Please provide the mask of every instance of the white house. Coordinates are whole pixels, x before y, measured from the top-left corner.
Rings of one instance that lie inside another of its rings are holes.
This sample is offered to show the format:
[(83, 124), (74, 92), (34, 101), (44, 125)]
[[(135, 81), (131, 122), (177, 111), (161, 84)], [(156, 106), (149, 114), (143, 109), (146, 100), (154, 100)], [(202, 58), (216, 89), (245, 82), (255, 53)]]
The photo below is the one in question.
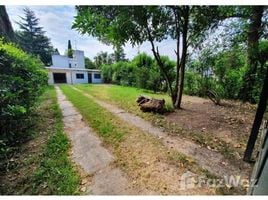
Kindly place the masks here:
[(58, 55), (52, 55), (52, 66), (46, 68), (48, 71), (49, 78), (48, 82), (49, 84), (62, 83), (74, 84), (81, 83), (102, 83), (101, 72), (100, 70), (92, 69), (86, 69), (85, 67), (85, 63), (84, 52), (79, 50), (74, 50), (73, 53), (73, 58), (70, 58), (66, 56)]

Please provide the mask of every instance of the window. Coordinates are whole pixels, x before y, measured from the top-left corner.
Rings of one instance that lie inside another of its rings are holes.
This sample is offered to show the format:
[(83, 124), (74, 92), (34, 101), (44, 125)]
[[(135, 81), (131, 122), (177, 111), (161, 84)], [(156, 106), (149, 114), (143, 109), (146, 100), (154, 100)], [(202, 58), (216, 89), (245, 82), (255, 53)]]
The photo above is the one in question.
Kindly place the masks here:
[(84, 74), (76, 74), (76, 78), (79, 79), (84, 79)]
[(100, 79), (101, 78), (101, 74), (94, 74), (94, 78), (96, 79)]
[(69, 63), (69, 68), (71, 68), (71, 63)]

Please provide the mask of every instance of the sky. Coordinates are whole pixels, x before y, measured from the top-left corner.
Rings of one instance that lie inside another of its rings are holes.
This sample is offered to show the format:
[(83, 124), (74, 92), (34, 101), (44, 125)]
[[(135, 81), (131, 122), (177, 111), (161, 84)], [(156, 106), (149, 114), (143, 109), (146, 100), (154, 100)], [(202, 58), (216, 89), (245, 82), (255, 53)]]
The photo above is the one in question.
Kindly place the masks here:
[[(73, 49), (83, 50), (85, 52), (85, 56), (92, 59), (96, 56), (99, 51), (105, 51), (109, 53), (113, 52), (113, 46), (108, 46), (100, 42), (95, 38), (91, 36), (85, 35), (81, 35), (75, 30), (71, 29), (72, 23), (76, 14), (75, 6), (27, 6), (28, 7), (35, 12), (36, 17), (40, 19), (39, 24), (43, 27), (44, 31), (46, 31), (45, 35), (50, 38), (54, 48), (58, 48), (60, 54), (64, 54), (64, 53), (67, 48), (68, 41), (70, 38), (72, 45)], [(25, 6), (14, 6), (10, 5), (6, 6), (9, 17), (15, 30), (20, 29), (16, 21), (21, 21), (20, 16), (24, 17), (23, 9)], [(171, 59), (175, 60), (175, 55), (174, 50), (176, 47), (176, 41), (169, 39), (158, 44), (159, 48), (160, 54), (169, 56)], [(131, 59), (138, 54), (138, 47), (133, 47), (129, 44), (123, 47), (127, 58)], [(139, 47), (140, 52), (145, 52), (152, 55), (151, 47), (149, 43), (150, 42), (146, 42)]]

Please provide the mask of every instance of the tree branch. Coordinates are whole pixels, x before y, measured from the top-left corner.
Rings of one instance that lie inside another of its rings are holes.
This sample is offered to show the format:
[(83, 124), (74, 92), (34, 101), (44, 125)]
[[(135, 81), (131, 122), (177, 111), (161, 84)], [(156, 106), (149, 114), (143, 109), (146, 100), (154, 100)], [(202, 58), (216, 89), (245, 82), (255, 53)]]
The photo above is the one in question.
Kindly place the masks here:
[(170, 90), (171, 96), (173, 96), (173, 93), (171, 81), (166, 72), (164, 68), (164, 65), (161, 59), (158, 48), (159, 47), (155, 48), (154, 41), (147, 23), (146, 25), (147, 35), (148, 33), (148, 38), (151, 44), (153, 53), (155, 58), (157, 62), (159, 67), (163, 74), (165, 79), (166, 79), (169, 90)]

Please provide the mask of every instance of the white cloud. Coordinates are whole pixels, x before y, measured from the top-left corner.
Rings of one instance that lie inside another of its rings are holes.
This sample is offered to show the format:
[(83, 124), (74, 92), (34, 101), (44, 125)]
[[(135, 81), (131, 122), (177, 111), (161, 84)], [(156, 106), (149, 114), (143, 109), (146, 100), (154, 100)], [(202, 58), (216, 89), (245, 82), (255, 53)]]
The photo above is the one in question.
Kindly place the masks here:
[[(59, 49), (59, 50), (62, 55), (67, 47), (67, 43), (69, 39), (72, 41), (72, 46), (85, 51), (86, 56), (92, 59), (98, 52), (102, 51), (106, 51), (110, 53), (114, 52), (112, 46), (108, 46), (98, 41), (97, 39), (90, 36), (83, 36), (71, 28), (73, 20), (73, 18), (76, 14), (74, 6), (27, 6), (28, 7), (35, 12), (36, 16), (40, 19), (40, 26), (44, 27), (46, 34), (51, 40), (54, 47)], [(7, 11), (12, 22), (14, 29), (18, 29), (19, 27), (15, 22), (21, 20), (19, 16), (24, 16), (23, 9), (25, 6), (7, 6)], [(174, 51), (176, 43), (172, 40), (169, 39), (157, 44), (159, 46), (159, 50), (162, 55), (168, 55), (170, 58), (175, 60), (175, 55)], [(124, 48), (127, 57), (130, 59), (137, 55), (138, 47), (133, 47), (129, 44), (126, 44)], [(140, 47), (140, 52), (145, 52), (152, 55), (151, 47), (149, 42), (144, 42)]]

